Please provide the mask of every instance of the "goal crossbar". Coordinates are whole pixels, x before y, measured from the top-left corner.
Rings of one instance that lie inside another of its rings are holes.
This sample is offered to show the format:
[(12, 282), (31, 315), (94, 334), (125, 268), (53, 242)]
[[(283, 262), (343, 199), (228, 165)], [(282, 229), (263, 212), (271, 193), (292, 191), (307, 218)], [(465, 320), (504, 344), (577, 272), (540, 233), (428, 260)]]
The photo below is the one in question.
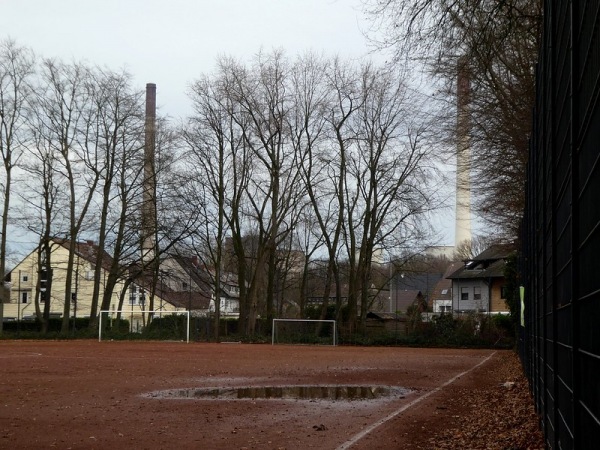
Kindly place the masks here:
[(103, 326), (102, 325), (103, 317), (108, 314), (115, 315), (120, 313), (123, 318), (134, 315), (138, 316), (141, 315), (151, 315), (155, 317), (168, 316), (173, 314), (186, 316), (186, 342), (190, 343), (190, 311), (175, 311), (153, 310), (101, 310), (99, 316), (98, 339), (101, 343)]
[(276, 333), (276, 326), (277, 322), (293, 322), (300, 323), (298, 322), (315, 323), (313, 322), (327, 323), (332, 325), (333, 332), (333, 336), (332, 338), (333, 342), (333, 346), (337, 346), (337, 337), (336, 320), (330, 320), (326, 319), (322, 320), (314, 319), (273, 319), (272, 328), (272, 345), (276, 344), (275, 343)]

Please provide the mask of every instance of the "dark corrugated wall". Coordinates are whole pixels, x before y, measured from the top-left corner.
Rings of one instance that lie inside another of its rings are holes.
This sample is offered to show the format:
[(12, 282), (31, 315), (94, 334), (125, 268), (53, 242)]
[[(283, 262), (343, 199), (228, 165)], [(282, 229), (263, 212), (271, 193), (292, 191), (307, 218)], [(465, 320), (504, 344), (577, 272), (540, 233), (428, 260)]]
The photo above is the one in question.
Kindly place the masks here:
[(600, 76), (600, 1), (545, 1), (544, 34), (537, 71), (537, 95), (528, 171), (527, 200), (523, 230), (523, 274), (525, 289), (525, 326), (522, 330), (521, 352), (549, 449), (593, 449), (600, 445)]

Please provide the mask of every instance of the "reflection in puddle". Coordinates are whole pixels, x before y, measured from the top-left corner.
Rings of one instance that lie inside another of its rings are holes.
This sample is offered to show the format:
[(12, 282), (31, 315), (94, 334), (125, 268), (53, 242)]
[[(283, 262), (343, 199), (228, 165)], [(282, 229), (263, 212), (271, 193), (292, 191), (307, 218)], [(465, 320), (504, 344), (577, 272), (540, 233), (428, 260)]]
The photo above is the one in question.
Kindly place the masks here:
[(383, 398), (402, 398), (410, 391), (401, 387), (378, 386), (312, 386), (280, 386), (258, 387), (201, 388), (181, 389), (153, 392), (148, 395), (153, 398), (182, 398), (205, 399), (220, 399), (224, 400), (239, 399), (264, 399), (327, 400), (371, 400)]

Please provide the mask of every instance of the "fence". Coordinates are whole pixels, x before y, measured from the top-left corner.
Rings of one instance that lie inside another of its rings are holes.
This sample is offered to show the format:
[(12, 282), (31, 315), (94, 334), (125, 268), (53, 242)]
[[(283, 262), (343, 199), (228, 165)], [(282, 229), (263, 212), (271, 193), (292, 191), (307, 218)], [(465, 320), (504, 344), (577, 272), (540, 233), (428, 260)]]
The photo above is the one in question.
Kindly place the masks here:
[(520, 349), (548, 446), (554, 449), (596, 448), (600, 431), (600, 390), (597, 377), (600, 372), (600, 334), (597, 330), (600, 313), (600, 275), (598, 259), (600, 255), (600, 117), (599, 93), (600, 89), (600, 1), (553, 0), (544, 2), (544, 34), (537, 71), (537, 95), (528, 171), (527, 200), (523, 229), (524, 255), (522, 268), (525, 287), (525, 321), (522, 330)]

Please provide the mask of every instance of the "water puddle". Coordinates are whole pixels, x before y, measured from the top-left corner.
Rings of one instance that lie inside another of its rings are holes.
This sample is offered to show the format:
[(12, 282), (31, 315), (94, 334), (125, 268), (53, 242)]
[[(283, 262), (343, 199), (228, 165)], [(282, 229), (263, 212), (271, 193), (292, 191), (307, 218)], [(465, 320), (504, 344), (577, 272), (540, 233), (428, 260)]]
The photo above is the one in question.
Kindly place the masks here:
[(349, 401), (362, 400), (373, 400), (387, 398), (403, 398), (410, 390), (401, 387), (379, 386), (346, 386), (342, 385), (322, 386), (306, 385), (304, 386), (283, 386), (249, 387), (199, 388), (166, 390), (153, 392), (145, 395), (150, 398), (171, 399), (227, 400), (242, 399), (249, 399), (253, 400), (264, 399), (316, 400), (325, 400), (334, 401), (345, 400)]

